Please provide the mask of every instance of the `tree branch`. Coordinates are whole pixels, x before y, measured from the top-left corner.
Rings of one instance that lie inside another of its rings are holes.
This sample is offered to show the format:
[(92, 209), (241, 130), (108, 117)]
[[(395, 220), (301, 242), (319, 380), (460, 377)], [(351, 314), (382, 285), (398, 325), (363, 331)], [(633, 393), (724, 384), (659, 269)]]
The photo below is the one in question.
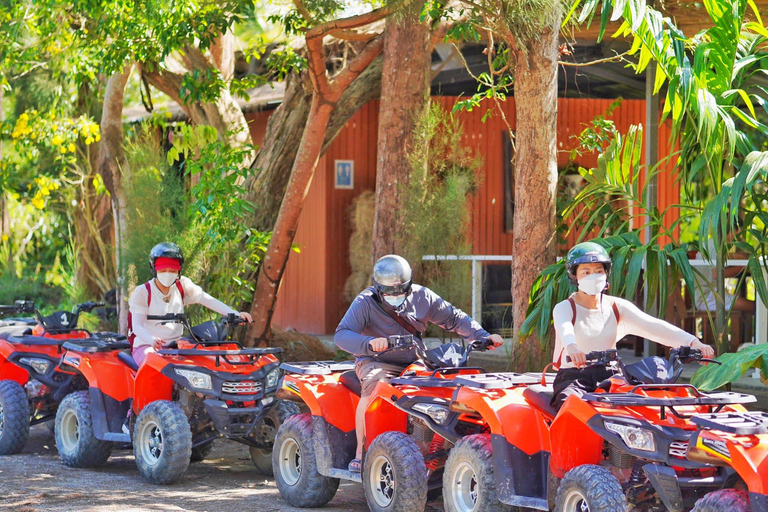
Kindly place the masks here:
[(220, 71), (224, 80), (229, 82), (234, 76), (234, 71), (235, 65), (234, 50), (235, 38), (232, 30), (228, 30), (216, 37), (210, 49), (211, 54), (214, 64)]
[(383, 35), (379, 35), (373, 40), (365, 46), (363, 50), (353, 59), (348, 63), (346, 67), (333, 78), (330, 83), (330, 86), (335, 102), (343, 92), (352, 82), (356, 78), (364, 71), (383, 50)]

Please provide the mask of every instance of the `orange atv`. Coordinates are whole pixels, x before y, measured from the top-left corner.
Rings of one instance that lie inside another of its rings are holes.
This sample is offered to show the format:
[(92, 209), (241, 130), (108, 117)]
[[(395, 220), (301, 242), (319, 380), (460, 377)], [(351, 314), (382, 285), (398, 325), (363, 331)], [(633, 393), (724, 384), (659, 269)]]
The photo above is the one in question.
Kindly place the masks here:
[[(733, 471), (717, 467), (708, 462), (692, 461), (686, 457), (688, 442), (697, 430), (691, 416), (718, 411), (745, 412), (742, 404), (756, 401), (754, 396), (734, 393), (702, 393), (692, 386), (675, 383), (682, 372), (682, 362), (703, 360), (699, 351), (684, 347), (671, 352), (669, 361), (655, 356), (625, 367), (615, 350), (587, 354), (588, 361), (611, 367), (616, 373), (601, 384), (596, 392), (568, 398), (557, 415), (550, 404), (554, 389), (548, 384), (505, 389), (499, 386), (482, 389), (477, 386), (461, 385), (451, 405), (452, 409), (472, 411), (489, 423), (490, 435), (466, 437), (454, 447), (446, 463), (444, 489), (445, 511), (500, 510), (501, 503), (541, 510), (618, 512), (628, 510), (659, 510), (682, 511), (691, 507), (697, 498), (726, 485), (733, 476)], [(461, 384), (469, 378), (456, 379)]]
[(319, 507), (331, 501), (342, 479), (363, 483), (368, 505), (373, 511), (424, 510), (429, 490), (440, 491), (442, 467), (450, 447), (463, 436), (483, 431), (486, 427), (479, 418), (448, 409), (457, 386), (453, 380), (460, 376), (482, 373), (483, 369), (466, 367), (468, 356), (474, 350), (487, 350), (492, 343), (488, 340), (475, 341), (465, 348), (457, 344), (446, 344), (428, 351), (420, 339), (409, 335), (389, 337), (389, 348), (374, 357), (398, 350), (415, 350), (419, 361), (407, 367), (399, 377), (377, 384), (365, 415), (365, 436), (362, 474), (351, 472), (347, 469), (356, 452), (355, 414), (360, 398), (361, 387), (351, 362), (320, 362), (284, 363), (281, 367), (285, 372), (277, 397), (305, 403), (311, 413), (291, 417), (278, 430), (272, 455), (273, 469), (278, 490), (289, 505), (300, 507)]
[(184, 314), (171, 314), (162, 316), (147, 316), (151, 320), (183, 323), (190, 335), (190, 339), (181, 339), (172, 346), (149, 355), (140, 369), (127, 352), (106, 353), (98, 340), (70, 341), (63, 346), (67, 351), (62, 361), (62, 370), (82, 375), (88, 384), (88, 389), (68, 396), (59, 407), (56, 422), (57, 447), (65, 464), (75, 467), (99, 465), (107, 459), (115, 443), (132, 443), (137, 466), (143, 477), (151, 483), (169, 484), (179, 480), (191, 462), (203, 460), (213, 447), (214, 440), (221, 436), (250, 445), (253, 462), (259, 470), (268, 474), (271, 470), (271, 448), (277, 428), (289, 416), (299, 412), (295, 404), (276, 400), (274, 394), (280, 377), (279, 362), (274, 355), (283, 351), (278, 348), (243, 348), (239, 343), (228, 340), (230, 327), (243, 321), (231, 314), (222, 322), (208, 322), (192, 328)]
[[(80, 312), (89, 311), (103, 304), (89, 302), (78, 305), (73, 313), (60, 312), (44, 317), (34, 308), (34, 303), (26, 301), (17, 301), (14, 306), (0, 306), (0, 312), (35, 313), (36, 320), (24, 318), (4, 322), (0, 329), (0, 454), (13, 454), (22, 450), (28, 440), (30, 425), (52, 421), (59, 403), (66, 395), (84, 384), (74, 376), (59, 372), (57, 367), (63, 351), (62, 346), (68, 339), (94, 335), (76, 327)], [(128, 347), (124, 337), (106, 333), (100, 334), (108, 343), (117, 342), (113, 350)]]
[(734, 469), (736, 475), (727, 482), (726, 488), (711, 492), (695, 504), (694, 512), (768, 512), (768, 414), (764, 412), (720, 412), (716, 413), (695, 415), (691, 420), (701, 429), (690, 438), (687, 459)]

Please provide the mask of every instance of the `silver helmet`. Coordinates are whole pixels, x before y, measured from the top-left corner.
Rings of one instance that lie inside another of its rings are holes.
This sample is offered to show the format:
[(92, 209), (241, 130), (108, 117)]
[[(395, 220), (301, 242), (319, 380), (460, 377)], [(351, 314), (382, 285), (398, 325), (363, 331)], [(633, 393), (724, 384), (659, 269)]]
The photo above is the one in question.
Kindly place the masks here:
[(392, 254), (381, 257), (374, 265), (372, 278), (373, 286), (380, 295), (398, 295), (407, 294), (410, 290), (412, 283), (412, 271), (408, 262), (403, 257)]

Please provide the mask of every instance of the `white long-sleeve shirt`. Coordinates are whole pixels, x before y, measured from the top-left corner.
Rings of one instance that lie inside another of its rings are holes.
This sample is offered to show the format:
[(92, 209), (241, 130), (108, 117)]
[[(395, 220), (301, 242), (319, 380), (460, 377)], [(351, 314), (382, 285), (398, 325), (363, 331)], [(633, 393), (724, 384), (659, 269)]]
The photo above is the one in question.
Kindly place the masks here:
[[(558, 303), (553, 310), (553, 315), (556, 337), (553, 362), (557, 362), (561, 355), (560, 368), (574, 367), (573, 363), (567, 362), (564, 347), (574, 342), (583, 353), (615, 349), (618, 341), (627, 335), (636, 335), (670, 347), (690, 346), (698, 338), (669, 323), (649, 315), (642, 311), (630, 301), (620, 298), (603, 294), (597, 309), (586, 308), (576, 303), (576, 319), (573, 323), (573, 310), (568, 300)], [(612, 307), (615, 302), (618, 309), (620, 318), (618, 324)]]
[(179, 280), (184, 291), (183, 302), (180, 292), (175, 284), (171, 286), (168, 295), (164, 295), (157, 287), (154, 279), (150, 280), (151, 300), (148, 307), (148, 293), (145, 285), (140, 285), (136, 287), (129, 301), (129, 306), (132, 317), (131, 321), (133, 332), (136, 336), (134, 343), (134, 348), (146, 345), (152, 345), (155, 338), (159, 338), (169, 342), (177, 339), (183, 335), (183, 328), (182, 324), (172, 323), (162, 324), (157, 321), (147, 320), (146, 316), (184, 313), (184, 306), (191, 304), (200, 304), (220, 314), (224, 315), (237, 312), (235, 310), (208, 294), (186, 277), (182, 276)]

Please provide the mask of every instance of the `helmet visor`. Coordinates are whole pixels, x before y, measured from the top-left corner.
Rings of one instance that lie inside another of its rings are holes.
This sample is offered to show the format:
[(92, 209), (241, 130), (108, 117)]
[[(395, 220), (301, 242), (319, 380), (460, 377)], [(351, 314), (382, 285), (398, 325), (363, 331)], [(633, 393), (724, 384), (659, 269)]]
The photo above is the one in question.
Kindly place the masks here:
[(382, 285), (377, 283), (376, 287), (380, 294), (385, 295), (398, 295), (407, 294), (411, 287), (411, 280), (397, 285)]

